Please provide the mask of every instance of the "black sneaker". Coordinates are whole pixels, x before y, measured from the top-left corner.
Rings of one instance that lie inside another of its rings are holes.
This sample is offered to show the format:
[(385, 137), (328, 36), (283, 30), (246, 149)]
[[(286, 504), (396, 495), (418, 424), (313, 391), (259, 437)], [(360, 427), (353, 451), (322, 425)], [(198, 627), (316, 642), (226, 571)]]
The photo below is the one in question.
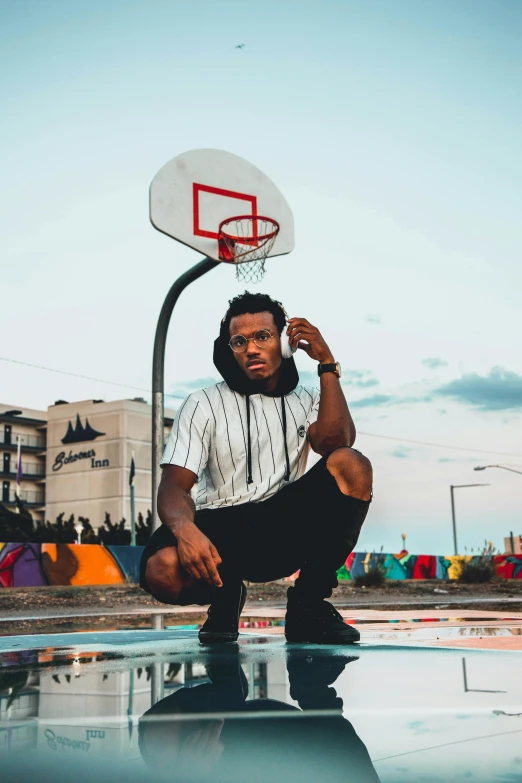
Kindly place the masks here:
[(334, 685), (345, 668), (347, 664), (359, 660), (358, 656), (336, 652), (332, 654), (322, 650), (311, 654), (310, 648), (294, 647), (289, 647), (287, 655), (287, 669), (289, 677), (290, 697), (297, 702), (302, 710), (321, 709), (338, 710), (342, 711), (343, 704), (342, 699), (338, 697)]
[(290, 591), (296, 588), (290, 588), (289, 597), (285, 623), (285, 635), (288, 642), (297, 643), (308, 643), (346, 645), (360, 641), (360, 634), (358, 630), (345, 623), (340, 613), (326, 600), (300, 601)]
[(227, 656), (225, 660), (221, 657), (216, 658), (215, 653), (209, 653), (208, 661), (204, 663), (208, 675), (215, 690), (220, 690), (222, 694), (221, 700), (225, 705), (224, 711), (226, 712), (240, 708), (247, 698), (249, 692), (248, 681), (239, 662), (239, 656), (238, 647), (234, 645), (235, 655), (227, 651)]
[(240, 583), (215, 589), (215, 596), (207, 612), (208, 617), (198, 634), (200, 644), (208, 644), (236, 642), (239, 634), (239, 618), (245, 603), (247, 591), (244, 585), (241, 581)]

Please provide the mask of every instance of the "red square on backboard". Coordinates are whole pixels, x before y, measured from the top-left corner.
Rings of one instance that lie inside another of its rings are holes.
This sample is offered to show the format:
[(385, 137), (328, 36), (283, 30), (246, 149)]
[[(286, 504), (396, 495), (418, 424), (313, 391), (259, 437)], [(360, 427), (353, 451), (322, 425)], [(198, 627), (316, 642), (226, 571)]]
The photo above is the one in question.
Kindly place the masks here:
[[(211, 231), (203, 228), (200, 224), (200, 193), (205, 193), (224, 197), (228, 199), (235, 199), (244, 204), (238, 204), (238, 210), (236, 214), (250, 214), (253, 216), (257, 215), (257, 197), (242, 193), (213, 187), (196, 183), (193, 183), (193, 235), (205, 237), (218, 240), (218, 225), (215, 231)], [(234, 216), (230, 215), (223, 218), (230, 217)]]

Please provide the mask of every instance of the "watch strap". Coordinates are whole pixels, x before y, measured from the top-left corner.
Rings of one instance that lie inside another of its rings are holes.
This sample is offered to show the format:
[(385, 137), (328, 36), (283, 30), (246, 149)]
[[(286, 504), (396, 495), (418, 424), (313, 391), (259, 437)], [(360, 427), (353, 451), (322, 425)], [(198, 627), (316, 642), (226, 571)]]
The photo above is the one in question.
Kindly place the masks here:
[(324, 373), (328, 372), (332, 372), (339, 378), (340, 376), (338, 363), (318, 364), (318, 375), (320, 376)]

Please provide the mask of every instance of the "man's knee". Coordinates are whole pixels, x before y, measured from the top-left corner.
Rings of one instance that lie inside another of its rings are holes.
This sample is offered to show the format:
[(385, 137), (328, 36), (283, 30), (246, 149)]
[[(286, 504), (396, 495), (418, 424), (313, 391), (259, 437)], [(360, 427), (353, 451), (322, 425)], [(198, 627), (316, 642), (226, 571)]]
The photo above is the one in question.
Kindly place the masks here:
[(158, 600), (164, 603), (176, 604), (179, 598), (183, 584), (180, 572), (180, 565), (176, 547), (166, 547), (155, 552), (149, 559), (146, 566), (145, 577), (148, 592)]
[(372, 465), (368, 458), (352, 448), (342, 447), (332, 452), (327, 458), (326, 464), (329, 471), (335, 479), (340, 491), (344, 494), (364, 500), (369, 500), (371, 496), (373, 477)]

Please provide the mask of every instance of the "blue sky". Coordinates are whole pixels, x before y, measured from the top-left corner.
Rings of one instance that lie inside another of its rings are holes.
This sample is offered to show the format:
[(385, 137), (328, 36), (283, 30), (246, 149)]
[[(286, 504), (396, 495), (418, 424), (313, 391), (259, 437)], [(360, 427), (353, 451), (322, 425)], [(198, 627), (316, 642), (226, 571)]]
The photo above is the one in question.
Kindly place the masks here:
[[(270, 262), (262, 289), (282, 300), (291, 315), (305, 316), (320, 328), (345, 369), (345, 391), (360, 434), (356, 445), (371, 457), (375, 468), (375, 500), (359, 546), (397, 552), (404, 531), (411, 552), (452, 552), (449, 485), (485, 481), (491, 486), (458, 491), (457, 512), (461, 545), (476, 548), (486, 538), (501, 548), (504, 534), (522, 532), (522, 477), (499, 469), (473, 473), (476, 464), (501, 464), (521, 469), (522, 366), (520, 347), (521, 234), (522, 8), (517, 0), (286, 2), (121, 2), (5, 1), (0, 12), (3, 176), (0, 213), (2, 273), (2, 356), (148, 390), (153, 336), (161, 303), (173, 279), (198, 259), (194, 253), (154, 231), (148, 222), (148, 187), (156, 171), (169, 159), (190, 148), (217, 147), (242, 155), (267, 173), (286, 194), (296, 218), (296, 249), (292, 255)], [(173, 318), (167, 353), (167, 392), (180, 395), (215, 375), (210, 346), (229, 298), (241, 290), (229, 268), (219, 268), (185, 292)], [(39, 408), (59, 399), (118, 398), (140, 391), (0, 362), (2, 401)], [(298, 359), (303, 378), (315, 383), (315, 367), (304, 354)]]

